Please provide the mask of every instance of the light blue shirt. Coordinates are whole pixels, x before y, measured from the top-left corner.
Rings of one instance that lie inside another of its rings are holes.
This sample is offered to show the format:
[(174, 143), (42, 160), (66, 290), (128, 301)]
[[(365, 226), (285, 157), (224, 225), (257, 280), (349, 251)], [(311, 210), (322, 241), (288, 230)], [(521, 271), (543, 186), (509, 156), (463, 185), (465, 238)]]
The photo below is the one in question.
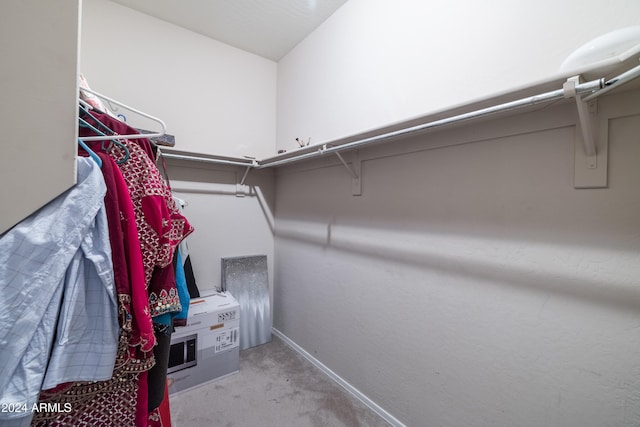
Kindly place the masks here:
[(78, 180), (77, 184), (0, 237), (0, 362), (0, 403), (6, 408), (27, 408), (25, 413), (21, 409), (0, 413), (0, 425), (28, 424), (32, 416), (31, 409), (38, 399), (39, 391), (65, 382), (105, 380), (111, 378), (116, 357), (119, 329), (117, 314), (117, 305), (107, 221), (103, 199), (106, 192), (103, 176), (97, 164), (90, 159), (79, 157), (77, 161)]

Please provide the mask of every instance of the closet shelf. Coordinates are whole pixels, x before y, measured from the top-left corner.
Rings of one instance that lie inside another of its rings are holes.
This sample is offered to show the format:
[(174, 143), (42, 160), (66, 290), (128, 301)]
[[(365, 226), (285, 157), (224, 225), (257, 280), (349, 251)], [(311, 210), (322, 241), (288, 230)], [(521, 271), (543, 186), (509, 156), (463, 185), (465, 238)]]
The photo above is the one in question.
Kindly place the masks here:
[[(507, 92), (488, 98), (353, 136), (302, 148), (294, 151), (263, 159), (234, 158), (163, 149), (164, 156), (170, 159), (174, 159), (232, 165), (260, 169), (277, 167), (321, 156), (330, 153), (336, 154), (354, 180), (359, 180), (358, 173), (350, 168), (339, 153), (346, 150), (352, 150), (375, 144), (386, 143), (408, 136), (447, 127), (464, 125), (484, 119), (494, 119), (536, 110), (552, 102), (575, 102), (578, 109), (579, 137), (584, 139), (584, 154), (589, 160), (586, 168), (596, 168), (596, 144), (594, 140), (594, 126), (592, 122), (597, 116), (594, 112), (594, 104), (599, 96), (624, 86), (626, 90), (639, 87), (640, 67), (639, 63), (640, 51), (608, 66), (606, 72), (601, 68), (594, 70), (584, 70), (579, 75), (559, 76), (543, 82)], [(580, 76), (586, 76), (592, 79), (580, 84)], [(602, 77), (593, 79), (594, 74)], [(606, 163), (599, 166), (606, 168)]]

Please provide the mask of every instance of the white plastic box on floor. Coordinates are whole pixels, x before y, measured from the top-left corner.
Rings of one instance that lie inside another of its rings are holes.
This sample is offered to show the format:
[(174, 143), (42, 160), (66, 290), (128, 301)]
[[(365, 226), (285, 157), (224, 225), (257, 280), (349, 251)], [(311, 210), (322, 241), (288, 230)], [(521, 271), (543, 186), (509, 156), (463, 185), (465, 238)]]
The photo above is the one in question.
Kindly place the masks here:
[(229, 292), (223, 292), (192, 299), (189, 308), (187, 325), (183, 327), (176, 327), (171, 339), (171, 345), (168, 368), (169, 393), (174, 394), (233, 373), (237, 372), (239, 368), (239, 304)]

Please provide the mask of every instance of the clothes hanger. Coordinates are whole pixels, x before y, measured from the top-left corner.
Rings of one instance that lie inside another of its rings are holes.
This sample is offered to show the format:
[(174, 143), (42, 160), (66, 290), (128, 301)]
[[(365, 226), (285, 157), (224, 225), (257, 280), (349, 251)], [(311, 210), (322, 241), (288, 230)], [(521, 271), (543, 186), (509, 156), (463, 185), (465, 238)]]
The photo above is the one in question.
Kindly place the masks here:
[[(79, 98), (80, 108), (83, 112), (91, 117), (99, 127), (103, 128), (107, 133), (112, 135), (116, 133), (115, 132), (99, 120), (92, 115), (89, 110), (96, 110), (90, 105)], [(125, 154), (124, 158), (116, 162), (117, 164), (121, 164), (127, 161), (130, 157), (130, 153), (127, 147), (119, 141), (115, 139), (109, 139), (114, 143), (123, 150)], [(104, 136), (108, 136), (108, 135), (100, 131), (92, 126), (87, 122), (84, 119), (80, 118), (83, 121), (79, 124), (84, 127), (89, 128), (100, 135)], [(102, 149), (106, 150), (104, 146), (104, 139), (102, 142)], [(117, 136), (120, 138), (122, 136)]]
[[(130, 153), (127, 147), (119, 141), (107, 135), (96, 128), (83, 119), (79, 117), (79, 126), (90, 129), (99, 135), (103, 137), (102, 149), (105, 150), (104, 143), (105, 140), (109, 140), (117, 146), (124, 151), (125, 154), (123, 159), (116, 161), (117, 164), (122, 164), (128, 160), (130, 156)], [(80, 140), (84, 141), (81, 137)]]
[[(90, 113), (89, 109), (90, 110), (94, 110), (99, 112), (100, 111), (93, 109), (95, 108), (86, 108), (85, 109), (83, 105), (80, 105), (80, 109), (86, 114), (94, 120), (97, 125), (103, 129), (105, 130), (103, 131), (107, 133), (115, 136), (115, 132)], [(119, 135), (118, 134), (118, 138), (124, 139), (125, 138)]]
[(78, 101), (85, 111), (86, 113), (87, 111), (88, 110), (92, 110), (95, 108), (87, 102), (80, 98), (78, 98)]
[(98, 165), (101, 169), (102, 167), (102, 161), (98, 155), (91, 149), (79, 138), (78, 139), (78, 143), (89, 155)]
[[(142, 117), (144, 117), (156, 123), (160, 126), (161, 130), (155, 133), (140, 134), (122, 135), (121, 138), (130, 140), (134, 139), (147, 138), (147, 139), (164, 136), (166, 133), (166, 124), (160, 119), (143, 112), (104, 95), (86, 87), (83, 87), (79, 89), (94, 95), (104, 100), (124, 108)], [(91, 141), (100, 140), (100, 137), (85, 137), (83, 141)]]

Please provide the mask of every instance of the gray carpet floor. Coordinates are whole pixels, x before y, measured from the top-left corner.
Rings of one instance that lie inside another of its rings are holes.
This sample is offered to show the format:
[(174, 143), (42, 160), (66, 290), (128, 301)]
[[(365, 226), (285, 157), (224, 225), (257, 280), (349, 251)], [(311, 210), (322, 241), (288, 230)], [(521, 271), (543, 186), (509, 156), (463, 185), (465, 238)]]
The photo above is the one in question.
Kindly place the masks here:
[(389, 427), (388, 423), (330, 379), (322, 372), (275, 336), (271, 342), (240, 352), (240, 365), (239, 372), (185, 392), (170, 396), (173, 427), (384, 427)]

